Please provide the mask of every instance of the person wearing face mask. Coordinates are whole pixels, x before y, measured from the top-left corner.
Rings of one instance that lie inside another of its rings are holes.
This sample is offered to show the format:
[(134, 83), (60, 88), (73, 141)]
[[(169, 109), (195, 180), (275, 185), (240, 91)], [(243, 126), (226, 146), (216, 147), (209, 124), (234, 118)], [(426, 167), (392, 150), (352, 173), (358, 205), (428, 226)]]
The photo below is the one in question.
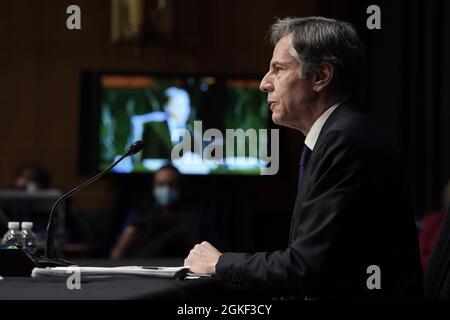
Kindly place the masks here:
[(153, 195), (155, 200), (158, 205), (166, 209), (169, 209), (171, 205), (175, 204), (178, 201), (179, 197), (179, 192), (177, 188), (171, 187), (167, 185), (164, 185), (160, 186), (156, 186), (153, 191)]
[(200, 237), (201, 222), (199, 213), (195, 210), (188, 208), (181, 196), (181, 175), (175, 167), (169, 165), (161, 168), (155, 173), (153, 183), (153, 196), (155, 203), (151, 211), (133, 212), (128, 218), (126, 225), (110, 255), (112, 259), (119, 259), (127, 257), (151, 257), (160, 256), (173, 257), (177, 256), (182, 257), (188, 250)]

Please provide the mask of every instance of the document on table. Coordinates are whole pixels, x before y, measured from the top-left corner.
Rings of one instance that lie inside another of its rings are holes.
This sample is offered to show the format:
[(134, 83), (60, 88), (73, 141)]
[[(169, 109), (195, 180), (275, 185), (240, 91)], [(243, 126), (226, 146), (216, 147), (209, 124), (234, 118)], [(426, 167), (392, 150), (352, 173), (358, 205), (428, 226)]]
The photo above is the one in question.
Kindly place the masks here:
[(38, 268), (34, 268), (32, 271), (32, 277), (36, 278), (48, 276), (67, 276), (79, 271), (82, 276), (89, 276), (93, 277), (104, 276), (125, 275), (129, 275), (149, 277), (169, 278), (176, 279), (183, 279), (189, 271), (189, 268), (183, 266), (177, 267), (167, 267), (145, 266), (132, 266), (110, 267), (88, 267), (68, 266), (70, 267)]

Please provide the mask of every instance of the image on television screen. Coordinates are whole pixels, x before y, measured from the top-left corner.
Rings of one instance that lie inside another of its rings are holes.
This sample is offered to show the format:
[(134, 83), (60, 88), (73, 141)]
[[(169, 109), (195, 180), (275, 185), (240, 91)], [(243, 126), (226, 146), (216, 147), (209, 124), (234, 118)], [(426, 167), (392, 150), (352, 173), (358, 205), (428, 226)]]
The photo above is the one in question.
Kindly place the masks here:
[[(267, 163), (258, 156), (258, 149), (267, 148), (267, 138), (263, 131), (269, 127), (267, 100), (266, 94), (259, 91), (259, 79), (200, 76), (169, 76), (123, 75), (108, 74), (100, 77), (99, 169), (105, 169), (123, 154), (127, 147), (137, 140), (143, 140), (144, 149), (136, 155), (127, 158), (115, 167), (114, 171), (120, 173), (152, 172), (167, 164), (172, 164), (185, 174), (234, 174), (255, 175), (260, 174), (261, 169), (267, 167)], [(233, 138), (240, 134), (244, 139)]]

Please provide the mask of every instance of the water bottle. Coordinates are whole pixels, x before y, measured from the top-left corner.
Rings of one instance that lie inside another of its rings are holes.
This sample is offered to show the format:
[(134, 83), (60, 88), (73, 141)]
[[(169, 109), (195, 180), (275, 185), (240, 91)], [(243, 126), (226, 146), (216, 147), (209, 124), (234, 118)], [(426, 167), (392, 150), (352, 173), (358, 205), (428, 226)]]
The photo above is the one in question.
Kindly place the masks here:
[(9, 229), (5, 234), (1, 242), (2, 248), (9, 249), (16, 249), (20, 248), (22, 244), (21, 235), (21, 231), (19, 230), (20, 224), (19, 222), (9, 222), (8, 225), (8, 229)]
[(23, 248), (27, 250), (30, 254), (35, 254), (37, 250), (37, 238), (35, 234), (34, 234), (32, 230), (33, 226), (33, 222), (22, 222), (21, 226), (22, 230), (21, 235), (21, 243)]

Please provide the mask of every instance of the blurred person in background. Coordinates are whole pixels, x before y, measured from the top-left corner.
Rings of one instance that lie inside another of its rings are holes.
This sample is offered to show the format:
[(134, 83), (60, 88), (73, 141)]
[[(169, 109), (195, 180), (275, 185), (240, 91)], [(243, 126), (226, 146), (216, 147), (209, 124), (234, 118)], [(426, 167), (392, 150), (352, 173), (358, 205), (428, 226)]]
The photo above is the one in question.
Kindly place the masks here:
[(175, 167), (169, 165), (161, 167), (154, 175), (152, 195), (155, 201), (154, 206), (149, 210), (132, 211), (127, 216), (124, 228), (110, 255), (112, 259), (119, 259), (127, 257), (181, 257), (203, 236), (214, 229), (211, 221), (206, 217), (202, 217), (200, 210), (188, 205), (182, 194), (182, 176)]
[(28, 163), (27, 164), (21, 165), (16, 171), (13, 179), (12, 188), (24, 190), (29, 191), (44, 189), (48, 189), (50, 185), (50, 175), (46, 169), (36, 164)]
[[(45, 232), (48, 215), (48, 211), (40, 209), (37, 209), (24, 200), (10, 199), (6, 199), (4, 202), (0, 203), (0, 234), (6, 232), (8, 221), (16, 221), (20, 222), (25, 221), (30, 221), (34, 222), (34, 229), (38, 235), (42, 237)], [(43, 167), (34, 163), (26, 163), (19, 166), (15, 172), (10, 187), (14, 190), (19, 190), (28, 193), (32, 193), (38, 191), (49, 189), (51, 179), (48, 171)]]

